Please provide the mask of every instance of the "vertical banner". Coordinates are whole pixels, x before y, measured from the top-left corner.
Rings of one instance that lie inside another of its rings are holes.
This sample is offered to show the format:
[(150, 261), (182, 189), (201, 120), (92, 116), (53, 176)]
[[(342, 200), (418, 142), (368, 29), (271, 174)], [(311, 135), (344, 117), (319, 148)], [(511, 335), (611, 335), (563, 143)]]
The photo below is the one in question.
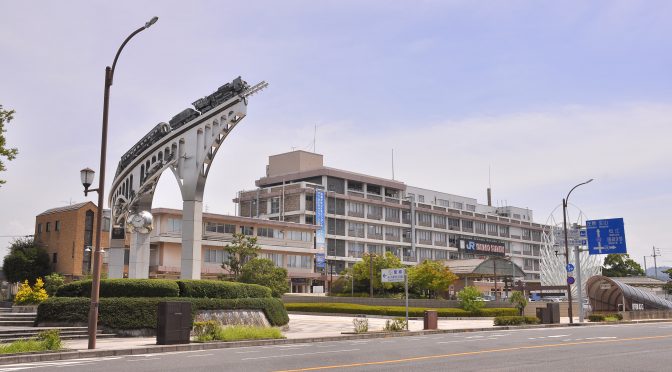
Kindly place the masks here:
[(316, 246), (317, 250), (316, 259), (316, 268), (324, 268), (325, 266), (326, 241), (325, 236), (325, 194), (323, 190), (316, 190), (315, 199), (316, 222), (317, 226), (316, 235)]

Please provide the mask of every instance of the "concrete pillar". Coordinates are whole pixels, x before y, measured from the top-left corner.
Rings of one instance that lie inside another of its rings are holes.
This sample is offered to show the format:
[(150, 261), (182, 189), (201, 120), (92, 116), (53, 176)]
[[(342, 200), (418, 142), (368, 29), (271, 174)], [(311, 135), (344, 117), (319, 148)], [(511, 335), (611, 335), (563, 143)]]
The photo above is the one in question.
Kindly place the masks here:
[(113, 279), (116, 278), (123, 278), (124, 266), (124, 239), (111, 239), (109, 251), (108, 256), (108, 277)]
[(148, 278), (149, 272), (150, 235), (151, 234), (143, 234), (136, 232), (131, 233), (129, 263), (129, 278), (140, 279), (144, 279)]
[(201, 279), (202, 235), (202, 201), (196, 200), (183, 200), (183, 207), (182, 236), (181, 263), (181, 271), (180, 278), (185, 279)]

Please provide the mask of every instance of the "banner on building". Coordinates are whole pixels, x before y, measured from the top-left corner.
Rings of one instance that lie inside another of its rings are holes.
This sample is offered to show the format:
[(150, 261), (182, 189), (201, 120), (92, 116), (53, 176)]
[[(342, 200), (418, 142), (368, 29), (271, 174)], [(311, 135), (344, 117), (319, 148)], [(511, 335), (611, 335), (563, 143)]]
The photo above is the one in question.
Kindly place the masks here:
[(468, 254), (481, 254), (486, 255), (505, 256), (505, 246), (503, 243), (495, 242), (489, 242), (473, 240), (461, 240), (461, 248)]
[(325, 237), (326, 233), (325, 218), (325, 194), (323, 190), (316, 190), (315, 199), (316, 223), (317, 227), (316, 234), (316, 248), (317, 252), (316, 257), (316, 268), (325, 268), (325, 261), (326, 241)]

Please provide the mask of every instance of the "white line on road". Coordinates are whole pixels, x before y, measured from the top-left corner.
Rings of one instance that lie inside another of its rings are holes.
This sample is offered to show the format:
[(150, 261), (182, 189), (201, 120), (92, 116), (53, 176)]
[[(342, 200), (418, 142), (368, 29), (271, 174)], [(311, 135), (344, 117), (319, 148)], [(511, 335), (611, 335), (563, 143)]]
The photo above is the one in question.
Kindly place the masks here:
[(261, 352), (261, 350), (251, 350), (249, 351), (238, 351), (235, 353), (239, 354), (256, 353)]
[(141, 358), (139, 359), (130, 359), (125, 361), (130, 362), (146, 361), (150, 360), (159, 360), (163, 358)]
[(336, 353), (347, 352), (358, 351), (361, 349), (345, 349), (343, 350), (339, 350), (319, 352), (315, 352), (295, 354), (290, 354), (273, 356), (253, 357), (240, 359), (243, 360), (257, 360), (262, 359), (281, 358), (297, 356), (301, 356), (310, 355), (321, 354)]
[(199, 357), (210, 356), (215, 355), (210, 353), (211, 354), (206, 354), (190, 355), (186, 357), (188, 358), (194, 358)]

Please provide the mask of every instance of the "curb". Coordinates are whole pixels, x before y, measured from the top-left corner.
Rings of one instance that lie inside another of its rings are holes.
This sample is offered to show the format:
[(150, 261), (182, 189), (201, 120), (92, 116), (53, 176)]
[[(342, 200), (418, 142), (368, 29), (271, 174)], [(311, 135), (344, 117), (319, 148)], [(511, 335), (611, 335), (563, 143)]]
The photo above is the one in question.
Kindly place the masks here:
[(137, 355), (171, 352), (192, 351), (276, 345), (339, 341), (415, 336), (439, 334), (462, 333), (524, 329), (547, 328), (556, 328), (626, 324), (661, 323), (672, 322), (672, 319), (627, 321), (603, 323), (573, 323), (513, 326), (498, 326), (483, 328), (453, 329), (443, 330), (427, 330), (389, 333), (351, 334), (336, 336), (290, 339), (257, 340), (249, 341), (217, 342), (170, 345), (156, 345), (123, 349), (105, 350), (92, 350), (53, 352), (30, 354), (18, 354), (6, 356), (0, 356), (0, 365), (23, 363), (102, 357)]

